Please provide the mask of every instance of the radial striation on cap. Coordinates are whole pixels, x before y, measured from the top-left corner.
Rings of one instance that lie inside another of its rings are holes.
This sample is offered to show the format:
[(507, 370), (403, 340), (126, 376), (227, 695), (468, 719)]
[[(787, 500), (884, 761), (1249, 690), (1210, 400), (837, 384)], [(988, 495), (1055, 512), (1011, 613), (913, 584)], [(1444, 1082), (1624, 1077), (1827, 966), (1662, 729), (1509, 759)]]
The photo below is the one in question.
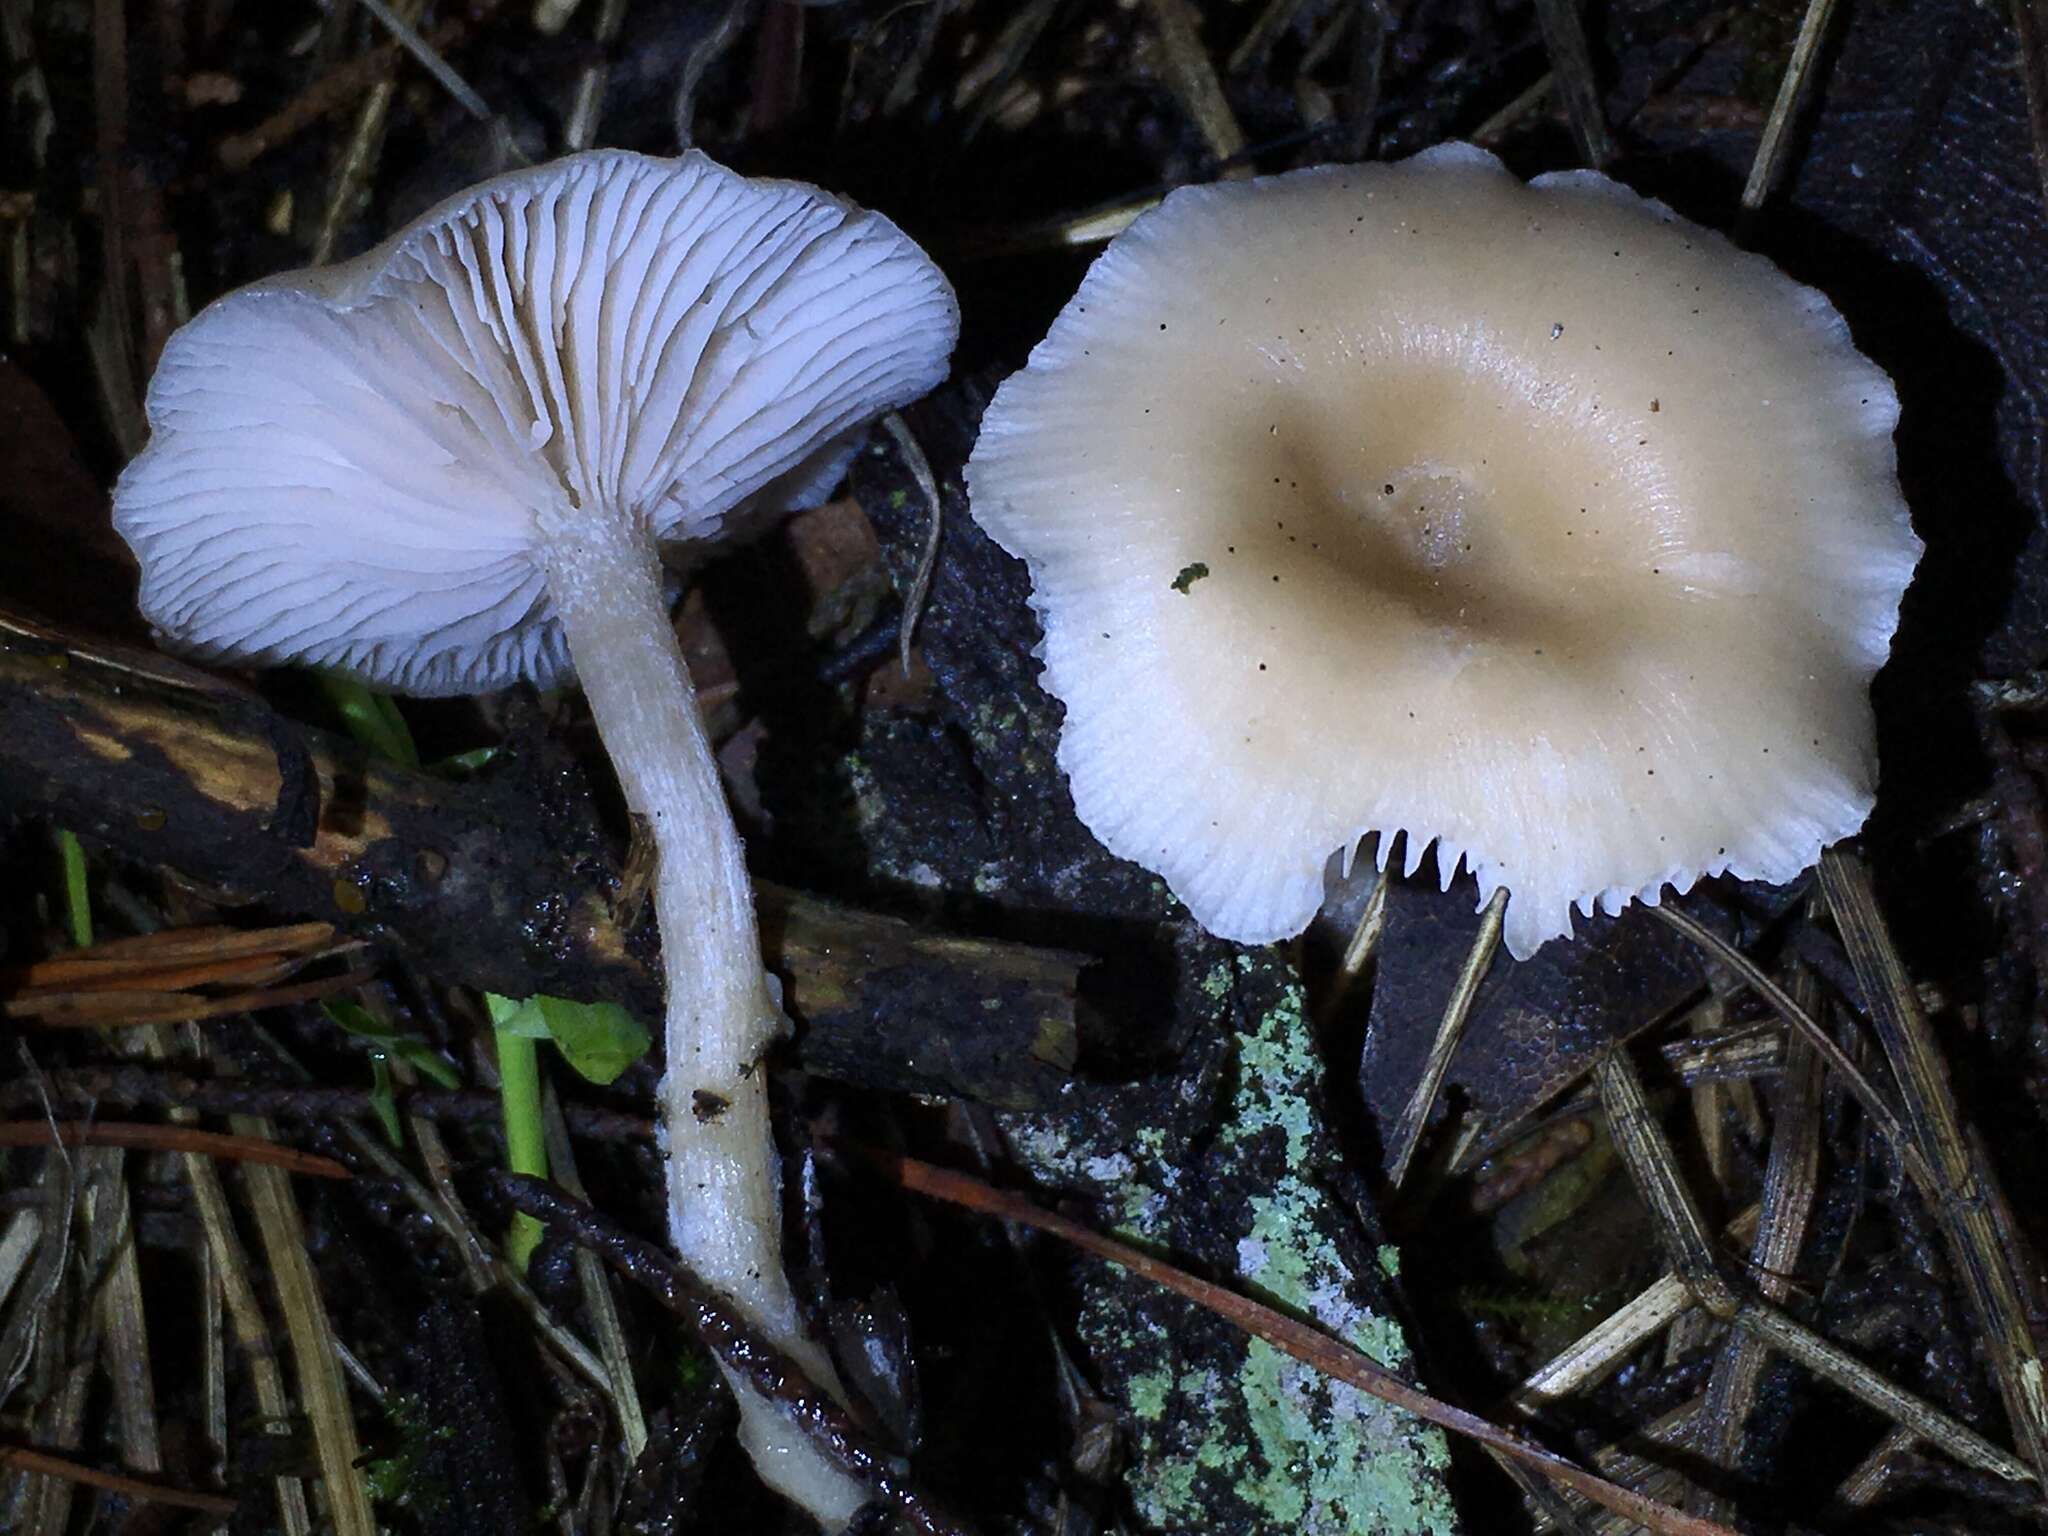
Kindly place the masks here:
[(151, 444), (124, 472), (115, 497), (117, 524), (143, 561), (143, 612), (180, 647), (214, 658), (335, 667), (389, 689), (420, 694), (471, 693), (525, 677), (546, 684), (565, 678), (570, 662), (536, 551), (542, 521), (587, 515), (637, 518), (664, 542), (707, 538), (754, 504), (779, 511), (829, 491), (857, 428), (943, 379), (958, 316), (950, 290), (922, 253), (888, 221), (800, 184), (743, 179), (695, 152), (678, 161), (600, 151), (494, 179), (449, 201), (380, 247), (345, 265), (284, 275), (224, 297), (172, 337), (148, 393)]
[(1571, 930), (1571, 908), (1613, 910), (1715, 872), (1783, 882), (1866, 819), (1876, 780), (1869, 692), (1920, 551), (1894, 473), (1895, 392), (1823, 297), (1666, 208), (1590, 172), (1519, 181), (1481, 150), (1449, 145), (1400, 164), (1327, 168), (1176, 192), (1109, 246), (1025, 369), (998, 391), (967, 472), (974, 516), (1031, 570), (1048, 686), (1067, 706), (1060, 756), (1082, 818), (1110, 849), (1158, 872), (1212, 932), (1253, 943), (1299, 932), (1320, 904), (1328, 858), (1370, 832), (1407, 834), (1411, 866), (1433, 839), (1446, 885), (1462, 858), (1485, 898), (1506, 887), (1505, 942), (1518, 957)]

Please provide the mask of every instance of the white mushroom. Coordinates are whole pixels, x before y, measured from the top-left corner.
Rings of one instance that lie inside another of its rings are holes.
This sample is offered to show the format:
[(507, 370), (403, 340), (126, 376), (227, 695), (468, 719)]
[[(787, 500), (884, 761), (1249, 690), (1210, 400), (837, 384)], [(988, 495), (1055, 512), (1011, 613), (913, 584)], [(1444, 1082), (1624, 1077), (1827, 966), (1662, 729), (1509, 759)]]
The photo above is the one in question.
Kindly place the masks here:
[(1060, 753), (1081, 817), (1110, 849), (1159, 873), (1208, 929), (1259, 942), (1299, 932), (1319, 906), (1329, 854), (1406, 830), (1412, 867), (1432, 839), (1446, 886), (1462, 858), (1486, 899), (1506, 887), (1505, 941), (1518, 957), (1571, 930), (1570, 907), (1618, 909), (1715, 872), (1784, 882), (1864, 821), (1875, 794), (1874, 730), (1868, 696), (1920, 550), (1895, 480), (1895, 392), (1820, 294), (1601, 175), (1569, 172), (1522, 184), (1486, 152), (1454, 144), (1394, 165), (1331, 167), (1176, 192), (1111, 244), (1029, 363), (996, 394), (967, 472), (974, 516), (1031, 570), (1048, 684), (1068, 711)]
[[(673, 1237), (684, 1259), (828, 1386), (830, 1365), (803, 1333), (780, 1260), (776, 1174), (760, 1060), (784, 1026), (763, 974), (747, 872), (669, 617), (659, 550), (718, 536), (740, 519), (818, 500), (836, 481), (858, 433), (876, 414), (922, 395), (943, 377), (958, 325), (951, 289), (918, 247), (887, 221), (802, 184), (742, 179), (695, 152), (677, 162), (599, 151), (499, 178), (457, 196), (355, 262), (274, 278), (221, 299), (172, 338), (148, 392), (151, 441), (118, 482), (114, 519), (143, 562), (142, 608), (170, 641), (207, 657), (331, 667), (397, 692), (451, 694), (579, 676), (630, 808), (651, 822), (659, 856), (654, 895), (667, 981), (667, 1075), (663, 1085)], [(764, 1476), (827, 1522), (844, 1522), (864, 1495), (765, 1404), (743, 1392), (744, 1432)]]

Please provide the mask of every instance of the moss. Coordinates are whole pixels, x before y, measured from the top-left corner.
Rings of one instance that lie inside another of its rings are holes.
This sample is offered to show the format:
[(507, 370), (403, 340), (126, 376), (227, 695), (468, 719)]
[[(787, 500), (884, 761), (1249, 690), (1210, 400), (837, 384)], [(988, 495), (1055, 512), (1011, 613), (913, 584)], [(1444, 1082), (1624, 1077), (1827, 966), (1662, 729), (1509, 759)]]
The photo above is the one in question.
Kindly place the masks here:
[(436, 1443), (454, 1440), (454, 1426), (432, 1422), (421, 1400), (412, 1394), (394, 1392), (385, 1399), (383, 1410), (393, 1448), (388, 1454), (371, 1457), (362, 1463), (365, 1484), (372, 1500), (381, 1505), (409, 1508), (425, 1516), (446, 1508), (450, 1492), (439, 1480), (422, 1471)]

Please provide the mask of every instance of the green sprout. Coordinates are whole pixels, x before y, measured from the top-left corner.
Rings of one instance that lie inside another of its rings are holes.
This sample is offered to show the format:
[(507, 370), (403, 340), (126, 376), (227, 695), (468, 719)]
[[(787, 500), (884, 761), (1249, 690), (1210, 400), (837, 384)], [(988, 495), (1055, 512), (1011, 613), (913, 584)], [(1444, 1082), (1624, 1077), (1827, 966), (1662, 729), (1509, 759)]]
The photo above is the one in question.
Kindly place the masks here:
[[(610, 1083), (648, 1050), (652, 1036), (638, 1020), (613, 1003), (586, 1004), (542, 994), (519, 1000), (488, 992), (482, 994), (493, 1026), (500, 1081), (501, 1111), (510, 1172), (545, 1178), (549, 1173), (541, 1109), (541, 1074), (536, 1042), (550, 1039), (574, 1071), (599, 1085)], [(421, 767), (419, 752), (395, 700), (339, 673), (317, 673), (323, 692), (351, 735), (369, 749), (410, 768)], [(398, 1121), (385, 1056), (395, 1055), (443, 1082), (420, 1055), (445, 1072), (447, 1066), (418, 1041), (419, 1055), (403, 1047), (401, 1037), (379, 1027), (360, 1007), (340, 1017), (332, 1004), (328, 1014), (350, 1032), (382, 1041), (373, 1061), (373, 1105), (395, 1143)], [(516, 1215), (505, 1239), (508, 1256), (518, 1270), (525, 1270), (542, 1231), (532, 1216)], [(463, 755), (462, 767), (481, 766), (494, 748)]]
[(56, 833), (68, 933), (74, 948), (87, 948), (93, 944), (93, 927), (84, 851), (75, 833), (61, 827)]

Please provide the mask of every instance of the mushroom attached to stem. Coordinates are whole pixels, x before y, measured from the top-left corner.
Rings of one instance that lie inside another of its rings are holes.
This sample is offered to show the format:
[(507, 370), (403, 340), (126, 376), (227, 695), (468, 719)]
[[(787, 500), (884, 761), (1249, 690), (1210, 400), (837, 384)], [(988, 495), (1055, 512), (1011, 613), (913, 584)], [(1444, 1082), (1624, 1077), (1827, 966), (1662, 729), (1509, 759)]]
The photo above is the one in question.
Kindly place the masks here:
[[(948, 284), (926, 256), (889, 222), (799, 183), (745, 180), (694, 152), (677, 162), (599, 151), (495, 179), (449, 201), (355, 262), (273, 278), (220, 300), (172, 338), (148, 392), (152, 439), (116, 487), (115, 523), (142, 560), (142, 608), (170, 642), (209, 658), (331, 667), (390, 690), (437, 696), (579, 677), (630, 809), (650, 822), (658, 854), (654, 893), (667, 985), (667, 1074), (662, 1085), (673, 1237), (684, 1260), (829, 1387), (830, 1364), (803, 1332), (780, 1259), (777, 1179), (761, 1059), (785, 1025), (762, 966), (747, 871), (668, 611), (663, 552), (823, 497), (871, 419), (926, 392), (944, 377), (959, 318)], [(742, 1390), (743, 1433), (766, 1478), (828, 1524), (846, 1521), (865, 1496), (764, 1401)]]
[(1299, 932), (1320, 905), (1327, 860), (1374, 830), (1384, 851), (1406, 830), (1411, 872), (1432, 839), (1446, 887), (1462, 858), (1486, 900), (1507, 889), (1504, 942), (1518, 958), (1571, 929), (1571, 907), (1612, 911), (1715, 872), (1783, 882), (1864, 822), (1875, 792), (1875, 744), (1869, 694), (1920, 551), (1895, 479), (1896, 394), (1822, 295), (1605, 177), (1577, 171), (1521, 183), (1483, 150), (1450, 144), (1398, 164), (1336, 166), (1176, 192), (1109, 245), (1030, 362), (991, 402), (967, 474), (974, 517), (1029, 567), (1044, 632), (1045, 683), (1067, 706), (1060, 753), (1081, 817), (1110, 849), (1159, 873), (1208, 929), (1254, 943)]

